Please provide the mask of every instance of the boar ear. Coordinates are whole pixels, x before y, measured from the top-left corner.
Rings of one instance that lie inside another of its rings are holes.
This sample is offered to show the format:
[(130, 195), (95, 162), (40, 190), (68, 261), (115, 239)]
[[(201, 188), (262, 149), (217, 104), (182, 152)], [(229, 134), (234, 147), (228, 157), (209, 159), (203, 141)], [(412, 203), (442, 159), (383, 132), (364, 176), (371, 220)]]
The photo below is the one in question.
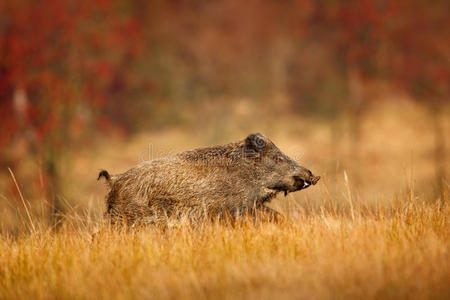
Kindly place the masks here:
[(260, 151), (265, 148), (267, 144), (262, 135), (258, 133), (254, 134), (250, 134), (245, 140), (245, 144), (247, 148), (257, 151)]

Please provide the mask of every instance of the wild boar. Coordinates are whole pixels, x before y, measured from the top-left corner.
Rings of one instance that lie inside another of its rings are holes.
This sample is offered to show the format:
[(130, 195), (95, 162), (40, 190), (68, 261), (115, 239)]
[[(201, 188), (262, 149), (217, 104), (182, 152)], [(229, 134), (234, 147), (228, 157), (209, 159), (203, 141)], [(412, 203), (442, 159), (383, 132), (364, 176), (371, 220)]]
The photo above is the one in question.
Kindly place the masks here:
[(285, 194), (301, 190), (317, 183), (321, 176), (314, 176), (311, 171), (300, 165), (282, 152), (264, 134), (249, 134), (244, 140), (223, 145), (202, 148), (186, 151), (167, 157), (143, 162), (122, 174), (110, 175), (105, 169), (99, 173), (98, 180), (103, 176), (111, 189), (106, 197), (106, 214), (114, 224), (119, 220), (128, 224), (142, 224), (158, 222), (171, 217), (177, 217), (181, 214), (191, 217), (206, 216), (210, 217), (255, 215), (259, 212), (271, 214), (275, 217), (277, 213), (264, 205), (281, 192)]

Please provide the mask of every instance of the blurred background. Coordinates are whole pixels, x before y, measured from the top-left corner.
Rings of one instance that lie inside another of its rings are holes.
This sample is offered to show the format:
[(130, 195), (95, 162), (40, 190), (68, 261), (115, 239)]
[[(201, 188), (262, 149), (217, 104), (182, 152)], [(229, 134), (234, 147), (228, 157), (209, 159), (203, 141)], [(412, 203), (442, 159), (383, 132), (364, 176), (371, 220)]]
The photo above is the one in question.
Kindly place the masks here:
[(304, 212), (315, 212), (329, 203), (348, 203), (349, 199), (366, 207), (393, 202), (407, 192), (412, 200), (443, 201), (448, 198), (448, 162), (450, 63), (450, 10), (448, 0), (425, 1), (421, 0), (376, 1), (362, 0), (284, 0), (213, 0), (88, 0), (2, 0), (0, 6), (0, 210), (2, 230), (20, 230), (26, 212), (21, 196), (35, 219), (51, 224), (59, 222), (70, 211), (84, 212), (87, 218), (100, 219), (104, 209), (105, 186), (95, 180), (99, 170), (106, 169), (111, 173), (123, 172), (139, 162), (191, 148), (230, 142), (241, 139), (252, 132), (260, 132), (271, 138), (280, 149), (323, 178), (318, 186), (276, 200), (274, 204), (282, 210), (293, 203)]

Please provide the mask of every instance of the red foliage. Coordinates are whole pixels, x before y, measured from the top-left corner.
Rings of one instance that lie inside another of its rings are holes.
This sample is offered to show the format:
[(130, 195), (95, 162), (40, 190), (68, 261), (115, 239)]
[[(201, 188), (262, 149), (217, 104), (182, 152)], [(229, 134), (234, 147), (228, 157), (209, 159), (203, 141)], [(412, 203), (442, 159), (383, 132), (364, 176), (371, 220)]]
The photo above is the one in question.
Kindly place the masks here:
[(394, 81), (399, 86), (410, 92), (415, 99), (432, 103), (446, 101), (450, 95), (450, 19), (448, 15), (448, 1), (439, 0), (431, 2), (418, 0), (408, 1), (404, 0), (397, 2), (396, 14), (391, 19), (391, 29), (388, 40), (391, 57), (390, 65)]
[[(155, 52), (168, 50), (178, 56), (195, 82), (223, 82), (217, 87), (228, 86), (227, 77), (233, 77), (237, 69), (245, 69), (274, 57), (277, 51), (294, 52), (310, 41), (337, 54), (338, 64), (367, 78), (383, 77), (404, 88), (418, 99), (448, 98), (450, 82), (449, 53), (450, 19), (448, 15), (448, 1), (401, 0), (397, 1), (378, 0), (316, 1), (309, 0), (281, 1), (250, 0), (194, 1), (158, 1), (149, 3), (144, 1), (88, 0), (0, 0), (0, 110), (1, 126), (0, 148), (25, 128), (33, 131), (32, 137), (45, 139), (62, 121), (82, 123), (77, 118), (87, 108), (94, 111), (107, 105), (117, 107), (135, 77), (130, 76), (130, 61), (139, 58), (147, 60), (150, 54), (142, 52), (143, 42), (157, 45)], [(158, 87), (158, 81), (140, 78), (143, 82), (142, 91), (151, 91)], [(92, 121), (101, 128), (110, 126), (112, 122)], [(116, 119), (127, 118), (114, 109)], [(295, 57), (286, 60), (287, 64), (294, 65)], [(295, 41), (285, 47), (283, 40)], [(317, 70), (319, 75), (327, 70)], [(132, 11), (122, 11), (126, 7)]]
[[(64, 0), (23, 1), (7, 0), (0, 3), (1, 16), (0, 25), (0, 110), (1, 128), (0, 147), (5, 147), (11, 139), (25, 129), (33, 132), (32, 136), (38, 141), (46, 137), (60, 126), (61, 116), (67, 124), (77, 119), (77, 106), (82, 100), (87, 106), (96, 107), (105, 105), (108, 89), (118, 72), (121, 62), (130, 60), (138, 54), (139, 50), (138, 38), (140, 31), (138, 22), (117, 9), (115, 1), (101, 0), (94, 1)], [(17, 91), (21, 91), (21, 98), (16, 98)]]
[(450, 19), (448, 15), (448, 1), (440, 0), (430, 2), (421, 0), (403, 0), (395, 1), (377, 0), (350, 0), (346, 1), (320, 2), (316, 6), (318, 18), (317, 27), (326, 28), (326, 32), (333, 42), (328, 44), (334, 47), (340, 61), (346, 69), (356, 70), (360, 75), (367, 79), (381, 78), (390, 81), (394, 86), (401, 87), (415, 99), (428, 102), (441, 101), (449, 97), (450, 77), (450, 45), (448, 37), (450, 36)]
[(337, 50), (341, 56), (342, 62), (347, 68), (356, 69), (365, 77), (372, 77), (378, 75), (380, 70), (379, 54), (388, 34), (388, 21), (394, 14), (396, 9), (395, 2), (382, 0), (378, 1), (366, 0), (350, 0), (348, 1), (337, 1), (335, 9), (330, 11), (332, 12), (329, 22), (333, 30), (335, 30), (337, 35)]

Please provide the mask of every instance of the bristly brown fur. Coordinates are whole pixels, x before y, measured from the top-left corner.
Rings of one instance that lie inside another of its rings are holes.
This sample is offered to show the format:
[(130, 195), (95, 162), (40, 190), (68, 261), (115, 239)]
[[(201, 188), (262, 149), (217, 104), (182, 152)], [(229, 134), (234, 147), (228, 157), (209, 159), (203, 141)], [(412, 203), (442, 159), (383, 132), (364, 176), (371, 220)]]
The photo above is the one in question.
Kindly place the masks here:
[(128, 224), (159, 222), (171, 217), (186, 216), (190, 218), (208, 217), (254, 215), (256, 211), (278, 215), (275, 211), (269, 209), (263, 204), (274, 198), (278, 192), (294, 192), (316, 183), (320, 178), (285, 155), (267, 138), (260, 134), (251, 134), (246, 139), (228, 144), (185, 151), (169, 157), (143, 162), (124, 173), (111, 176), (104, 170), (99, 173), (99, 179), (104, 176), (111, 188), (106, 198), (107, 207), (106, 216), (110, 217), (112, 222), (123, 221)]

